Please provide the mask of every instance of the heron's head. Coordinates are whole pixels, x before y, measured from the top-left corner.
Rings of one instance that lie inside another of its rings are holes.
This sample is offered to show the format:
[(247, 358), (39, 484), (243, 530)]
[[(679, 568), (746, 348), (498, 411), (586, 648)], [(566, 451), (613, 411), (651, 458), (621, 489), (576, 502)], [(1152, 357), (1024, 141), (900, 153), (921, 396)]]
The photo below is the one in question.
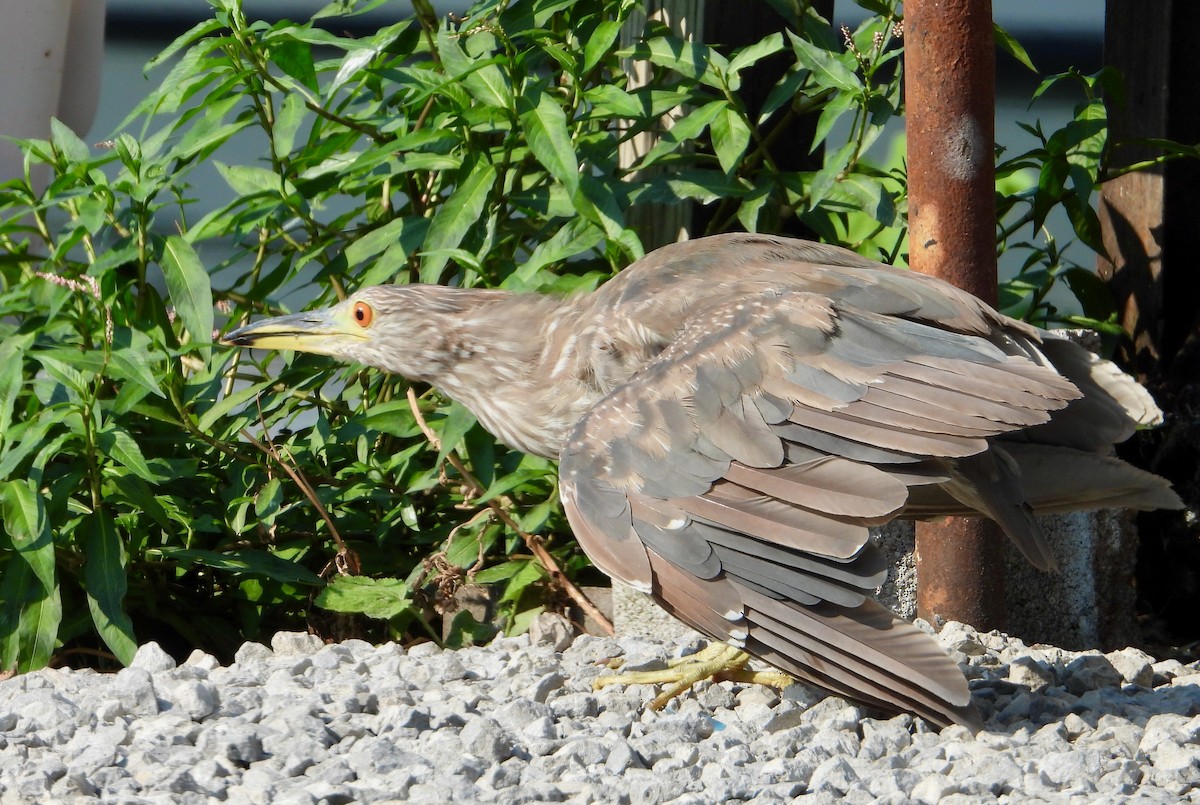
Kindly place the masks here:
[(457, 333), (470, 310), (496, 292), (467, 290), (428, 285), (389, 285), (363, 288), (332, 307), (261, 320), (228, 333), (220, 342), (232, 346), (301, 351), (332, 356), (345, 361), (365, 364), (414, 379), (433, 382), (451, 364), (459, 359)]

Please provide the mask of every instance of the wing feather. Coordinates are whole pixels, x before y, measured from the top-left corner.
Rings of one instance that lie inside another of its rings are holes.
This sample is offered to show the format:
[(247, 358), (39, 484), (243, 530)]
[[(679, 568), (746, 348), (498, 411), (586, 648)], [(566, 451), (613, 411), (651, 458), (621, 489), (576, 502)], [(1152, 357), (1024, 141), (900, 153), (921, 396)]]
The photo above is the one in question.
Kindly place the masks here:
[(822, 601), (827, 601), (834, 605), (852, 608), (862, 604), (866, 593), (755, 555), (719, 546), (712, 551), (720, 566), (731, 579), (746, 584), (759, 585), (759, 589), (800, 603), (814, 605)]
[(785, 566), (799, 569), (813, 575), (818, 575), (851, 587), (866, 591), (878, 588), (886, 579), (887, 567), (883, 554), (871, 543), (865, 544), (861, 550), (851, 558), (843, 560), (790, 550), (726, 529), (695, 521), (689, 526), (715, 546), (722, 546)]
[(791, 422), (809, 428), (885, 449), (917, 456), (941, 456), (960, 457), (974, 454), (987, 449), (987, 443), (981, 438), (974, 438), (935, 433), (917, 433), (861, 417), (852, 416), (839, 412), (829, 413), (797, 405), (789, 418)]
[[(870, 676), (872, 670), (881, 671), (893, 680), (908, 679), (919, 696), (931, 693), (953, 705), (960, 706), (969, 703), (969, 692), (965, 680), (954, 664), (942, 662), (946, 655), (929, 637), (874, 602), (863, 604), (860, 612), (825, 604), (806, 611), (787, 602), (754, 593), (744, 595), (748, 621), (816, 653), (827, 647), (836, 650), (844, 658), (842, 664), (865, 676)], [(802, 629), (794, 625), (799, 611), (811, 617)]]
[(714, 446), (734, 460), (753, 467), (776, 467), (784, 462), (783, 448), (778, 437), (773, 434), (759, 410), (748, 396), (742, 395), (713, 414), (704, 433)]
[(872, 467), (833, 456), (823, 455), (807, 461), (792, 463), (767, 472), (732, 462), (724, 476), (726, 480), (768, 496), (829, 514), (868, 518), (885, 517), (896, 514), (903, 508), (907, 499), (907, 487), (886, 473)]
[(895, 450), (888, 450), (853, 439), (793, 423), (787, 423), (773, 428), (778, 436), (785, 441), (785, 455), (792, 456), (792, 445), (805, 454), (815, 450), (865, 464), (874, 465), (902, 464), (922, 461), (926, 457)]
[(840, 520), (723, 482), (717, 482), (709, 493), (676, 502), (687, 510), (691, 518), (750, 535), (759, 539), (780, 545), (836, 558), (848, 558), (854, 556), (869, 537), (869, 532), (864, 524)]
[[(759, 236), (729, 237), (724, 257), (683, 244), (670, 250), (683, 264), (656, 252), (606, 301), (605, 321), (673, 310), (681, 322), (658, 353), (582, 418), (562, 449), (562, 492), (567, 515), (584, 549), (602, 570), (648, 590), (670, 612), (711, 637), (740, 644), (790, 673), (876, 705), (913, 711), (939, 723), (974, 723), (966, 684), (956, 666), (927, 635), (893, 616), (868, 597), (887, 574), (884, 559), (870, 543), (868, 527), (896, 516), (936, 516), (941, 510), (981, 512), (995, 517), (1036, 564), (1053, 562), (1035, 522), (1022, 474), (1021, 439), (1070, 410), (1080, 391), (1037, 350), (1038, 331), (1008, 319), (949, 286), (877, 266), (856, 256)], [(672, 296), (647, 298), (654, 270), (672, 283), (702, 264), (724, 278), (727, 294), (679, 305)], [(1094, 386), (1108, 381), (1104, 373), (1076, 360)], [(1033, 496), (1057, 508), (1074, 492)], [(830, 255), (831, 264), (798, 263), (815, 254)], [(1041, 456), (1030, 451), (1028, 462), (1041, 468)]]

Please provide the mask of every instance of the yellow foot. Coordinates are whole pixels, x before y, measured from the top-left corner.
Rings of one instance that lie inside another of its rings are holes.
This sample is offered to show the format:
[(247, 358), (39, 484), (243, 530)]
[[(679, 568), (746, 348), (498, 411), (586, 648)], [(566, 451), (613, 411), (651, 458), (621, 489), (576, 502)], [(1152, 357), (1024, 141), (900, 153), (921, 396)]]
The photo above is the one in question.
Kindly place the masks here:
[(685, 692), (698, 682), (707, 679), (718, 681), (728, 680), (752, 684), (762, 684), (782, 690), (795, 682), (793, 678), (779, 671), (756, 671), (746, 668), (751, 656), (738, 648), (721, 643), (710, 643), (706, 648), (692, 655), (669, 661), (669, 668), (653, 671), (632, 672), (598, 677), (593, 683), (593, 688), (597, 690), (610, 685), (657, 684), (666, 684), (667, 688), (649, 703), (649, 708), (656, 711), (662, 709), (669, 701)]

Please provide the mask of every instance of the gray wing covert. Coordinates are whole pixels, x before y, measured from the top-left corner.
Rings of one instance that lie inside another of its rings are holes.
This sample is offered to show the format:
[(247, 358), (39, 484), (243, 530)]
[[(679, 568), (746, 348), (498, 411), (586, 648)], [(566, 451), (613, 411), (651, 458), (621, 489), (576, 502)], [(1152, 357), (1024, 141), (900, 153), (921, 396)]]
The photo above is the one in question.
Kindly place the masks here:
[[(867, 529), (903, 513), (911, 486), (937, 484), (985, 509), (989, 492), (954, 469), (961, 460), (978, 463), (990, 455), (988, 437), (1049, 421), (1050, 413), (1079, 395), (1071, 384), (1052, 371), (1004, 353), (985, 339), (841, 306), (824, 296), (784, 291), (728, 301), (694, 313), (671, 345), (626, 383), (601, 400), (577, 425), (561, 454), (561, 494), (568, 517), (584, 551), (608, 574), (648, 593), (677, 617), (715, 639), (731, 642), (799, 677), (861, 700), (916, 711), (937, 722), (970, 721), (969, 694), (959, 670), (928, 636), (875, 603), (870, 597), (887, 574)], [(1012, 479), (989, 464), (997, 489), (1012, 497)]]

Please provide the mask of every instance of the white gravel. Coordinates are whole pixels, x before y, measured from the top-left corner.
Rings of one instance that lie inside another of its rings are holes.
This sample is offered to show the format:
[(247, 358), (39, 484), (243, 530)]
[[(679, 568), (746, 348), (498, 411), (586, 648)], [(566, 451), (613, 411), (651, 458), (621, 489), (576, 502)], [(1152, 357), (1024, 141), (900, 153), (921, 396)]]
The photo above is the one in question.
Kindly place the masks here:
[(603, 659), (621, 655), (634, 668), (660, 667), (666, 657), (697, 649), (697, 644), (662, 646), (636, 638), (579, 637), (560, 653), (550, 641), (532, 645), (528, 637), (499, 639), (486, 646), (447, 652), (427, 643), (411, 649), (353, 641), (327, 646), (304, 634), (277, 634), (271, 648), (247, 643), (228, 668), (199, 652), (179, 666), (153, 643), (141, 648), (133, 665), (112, 676), (86, 671), (45, 670), (0, 682), (0, 804), (36, 802), (191, 803), (219, 800), (243, 803), (517, 803), (533, 801), (616, 803), (824, 802), (869, 803), (1077, 802), (1200, 802), (1200, 666), (1155, 660), (1133, 648), (1105, 655), (1039, 647), (950, 623), (938, 637), (965, 667), (988, 725), (977, 737), (956, 726), (937, 733), (908, 716), (880, 718), (844, 701), (795, 686), (782, 695), (762, 687), (704, 683), (660, 714), (644, 710), (650, 688), (590, 690)]

